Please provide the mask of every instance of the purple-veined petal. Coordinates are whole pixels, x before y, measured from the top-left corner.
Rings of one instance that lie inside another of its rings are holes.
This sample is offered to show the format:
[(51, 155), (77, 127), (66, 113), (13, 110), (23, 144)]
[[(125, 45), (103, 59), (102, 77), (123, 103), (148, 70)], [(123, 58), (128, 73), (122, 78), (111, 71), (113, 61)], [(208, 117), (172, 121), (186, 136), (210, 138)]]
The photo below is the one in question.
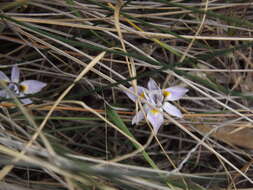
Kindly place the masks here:
[(2, 97), (6, 98), (7, 97), (7, 93), (6, 90), (0, 90), (0, 97)]
[(157, 110), (152, 109), (148, 111), (147, 118), (149, 122), (150, 122), (153, 127), (155, 134), (156, 134), (163, 123), (164, 122), (164, 118), (162, 113)]
[(1, 71), (0, 72), (0, 80), (2, 80), (8, 82), (10, 81), (8, 77)]
[[(137, 90), (136, 88), (137, 92), (137, 94), (142, 97), (144, 97), (144, 92), (148, 90), (147, 89), (141, 86), (137, 86)], [(129, 98), (133, 101), (135, 102), (137, 100), (137, 96), (136, 96), (133, 94), (126, 91), (124, 91)], [(130, 87), (129, 90), (133, 92), (134, 93), (135, 93), (135, 89), (132, 87)]]
[(165, 102), (162, 108), (169, 114), (173, 116), (175, 116), (181, 118), (183, 117), (181, 112), (178, 108), (171, 104), (167, 102)]
[(19, 69), (16, 65), (12, 67), (11, 77), (11, 81), (15, 83), (19, 83), (20, 71)]
[(188, 92), (188, 89), (178, 86), (174, 86), (174, 87), (167, 88), (163, 90), (163, 94), (164, 94), (166, 100), (173, 101), (178, 100)]
[(39, 92), (42, 88), (46, 86), (46, 83), (41, 82), (36, 80), (28, 80), (24, 81), (20, 83), (21, 91), (25, 94), (33, 94)]
[(151, 78), (150, 78), (148, 82), (148, 86), (147, 84), (149, 90), (151, 91), (156, 90), (161, 90), (157, 83)]

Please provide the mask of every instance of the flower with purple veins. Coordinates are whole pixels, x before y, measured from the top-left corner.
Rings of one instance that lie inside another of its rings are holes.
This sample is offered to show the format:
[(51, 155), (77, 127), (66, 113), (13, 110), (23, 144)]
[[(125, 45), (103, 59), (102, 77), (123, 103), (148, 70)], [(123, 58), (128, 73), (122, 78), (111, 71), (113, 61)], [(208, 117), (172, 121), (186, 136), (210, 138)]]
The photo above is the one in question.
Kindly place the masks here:
[[(5, 75), (1, 70), (0, 73), (0, 80), (2, 80), (11, 91), (18, 97), (23, 97), (26, 95), (30, 94), (34, 94), (40, 91), (41, 91), (42, 88), (46, 86), (46, 83), (41, 82), (36, 80), (26, 80), (21, 82), (19, 81), (20, 77), (20, 71), (18, 67), (17, 66), (13, 66), (12, 68), (11, 75), (11, 79)], [(4, 89), (5, 90), (0, 90), (0, 97), (9, 98), (10, 98), (10, 96), (8, 92)], [(33, 101), (29, 98), (22, 98), (21, 101), (24, 104), (31, 104), (32, 102)]]
[[(178, 86), (176, 86), (164, 89), (161, 89), (157, 84), (151, 77), (148, 83), (147, 87), (147, 89), (141, 86), (137, 86), (137, 93), (140, 97), (145, 99), (147, 103), (144, 103), (143, 108), (143, 109), (136, 113), (132, 120), (132, 124), (137, 124), (142, 120), (144, 119), (145, 115), (146, 115), (148, 121), (150, 122), (154, 129), (154, 132), (157, 133), (157, 132), (164, 121), (163, 111), (164, 111), (173, 116), (177, 117), (182, 118), (182, 114), (180, 110), (176, 107), (167, 101), (173, 101), (178, 100), (183, 96), (184, 96), (188, 89)], [(132, 101), (136, 101), (137, 97), (129, 92), (125, 92)], [(134, 88), (130, 86), (129, 90), (133, 92), (134, 92)], [(140, 101), (143, 102), (145, 101)]]

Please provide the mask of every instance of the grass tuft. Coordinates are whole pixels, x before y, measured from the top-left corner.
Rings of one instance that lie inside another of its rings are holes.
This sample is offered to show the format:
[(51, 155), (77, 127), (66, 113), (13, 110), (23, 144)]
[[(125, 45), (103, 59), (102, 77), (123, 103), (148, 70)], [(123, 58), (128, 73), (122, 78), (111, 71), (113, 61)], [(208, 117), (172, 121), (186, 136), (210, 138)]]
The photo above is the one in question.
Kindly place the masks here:
[[(44, 190), (48, 189), (63, 190), (99, 189), (103, 190), (156, 189), (162, 190), (177, 189), (183, 190), (208, 189), (225, 189), (252, 188), (253, 181), (252, 164), (253, 135), (252, 126), (253, 122), (252, 99), (253, 83), (252, 74), (253, 70), (252, 59), (252, 3), (246, 0), (236, 1), (187, 1), (179, 0), (175, 1), (161, 0), (136, 1), (88, 0), (84, 1), (68, 0), (54, 0), (50, 1), (36, 0), (12, 0), (0, 2), (0, 88), (0, 180), (0, 189)], [(175, 118), (163, 112), (164, 122), (156, 135), (146, 117), (137, 125), (132, 125), (132, 120), (137, 111), (143, 110), (142, 101), (132, 102), (126, 94), (129, 87), (146, 86), (148, 79), (153, 78), (162, 89), (177, 85), (190, 89), (182, 99), (172, 103), (183, 112), (183, 118)], [(11, 76), (11, 68), (16, 64), (21, 72), (21, 80), (37, 80), (48, 84), (38, 93), (25, 95), (34, 102), (28, 105), (22, 104), (21, 97), (15, 94), (4, 81), (4, 75)], [(7, 92), (8, 96), (2, 93)]]

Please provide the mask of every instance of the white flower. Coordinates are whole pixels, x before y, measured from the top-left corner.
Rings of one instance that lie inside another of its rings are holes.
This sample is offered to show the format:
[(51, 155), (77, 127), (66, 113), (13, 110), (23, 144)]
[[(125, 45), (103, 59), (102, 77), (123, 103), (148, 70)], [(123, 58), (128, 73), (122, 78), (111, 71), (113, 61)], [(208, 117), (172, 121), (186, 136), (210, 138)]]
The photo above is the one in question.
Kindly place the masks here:
[[(143, 98), (148, 102), (148, 104), (144, 104), (143, 109), (136, 113), (132, 120), (132, 124), (137, 124), (142, 120), (145, 118), (144, 113), (146, 116), (148, 121), (150, 122), (154, 129), (154, 132), (157, 133), (157, 132), (164, 121), (163, 111), (164, 111), (173, 116), (177, 117), (182, 118), (182, 114), (180, 110), (170, 103), (167, 101), (173, 101), (178, 100), (183, 96), (184, 96), (188, 89), (182, 87), (176, 86), (164, 89), (161, 89), (157, 84), (151, 77), (146, 88), (139, 86), (137, 86), (137, 94)], [(132, 101), (136, 101), (137, 97), (131, 93), (125, 92)], [(133, 92), (134, 92), (133, 86), (128, 89)], [(145, 101), (140, 101), (143, 102)]]
[[(11, 79), (9, 79), (1, 70), (0, 73), (0, 80), (1, 80), (6, 83), (7, 87), (18, 97), (23, 97), (28, 94), (34, 94), (38, 92), (44, 87), (46, 86), (46, 83), (41, 82), (36, 80), (27, 80), (20, 82), (19, 83), (20, 75), (20, 71), (18, 67), (13, 65), (11, 75)], [(0, 97), (9, 98), (11, 98), (10, 97), (7, 91), (5, 90), (0, 90)], [(21, 99), (21, 102), (25, 104), (29, 104), (32, 103), (32, 100), (28, 98), (25, 98)]]

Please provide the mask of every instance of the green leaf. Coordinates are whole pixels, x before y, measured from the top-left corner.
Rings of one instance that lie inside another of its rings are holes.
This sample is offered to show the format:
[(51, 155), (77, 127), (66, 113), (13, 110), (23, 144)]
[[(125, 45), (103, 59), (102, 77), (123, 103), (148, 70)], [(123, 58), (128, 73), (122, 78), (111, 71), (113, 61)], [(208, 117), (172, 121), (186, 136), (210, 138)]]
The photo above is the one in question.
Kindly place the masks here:
[[(106, 111), (108, 117), (110, 121), (111, 121), (120, 129), (128, 135), (133, 138), (134, 138), (134, 135), (130, 132), (128, 128), (118, 114), (109, 106), (107, 106)], [(190, 188), (191, 189), (201, 189), (200, 187), (190, 183), (186, 185), (185, 183), (185, 179), (184, 179), (180, 177), (177, 179), (167, 179), (169, 178), (161, 174), (160, 176), (165, 184), (166, 184), (170, 187), (173, 188), (173, 186), (184, 189)], [(143, 150), (142, 153), (144, 158), (150, 165), (153, 169), (159, 169), (158, 167), (145, 150)], [(138, 145), (134, 143), (132, 143), (133, 146), (137, 149), (143, 148)]]
[[(108, 117), (110, 121), (111, 121), (121, 130), (126, 134), (131, 137), (134, 138), (134, 135), (130, 132), (128, 128), (120, 117), (117, 112), (116, 112), (109, 106), (107, 106), (106, 111)], [(151, 167), (155, 169), (159, 169), (158, 167), (150, 157), (146, 151), (144, 150), (143, 149), (142, 153), (145, 160), (149, 163)], [(132, 143), (135, 148), (138, 149), (143, 148), (138, 145), (139, 144)]]

